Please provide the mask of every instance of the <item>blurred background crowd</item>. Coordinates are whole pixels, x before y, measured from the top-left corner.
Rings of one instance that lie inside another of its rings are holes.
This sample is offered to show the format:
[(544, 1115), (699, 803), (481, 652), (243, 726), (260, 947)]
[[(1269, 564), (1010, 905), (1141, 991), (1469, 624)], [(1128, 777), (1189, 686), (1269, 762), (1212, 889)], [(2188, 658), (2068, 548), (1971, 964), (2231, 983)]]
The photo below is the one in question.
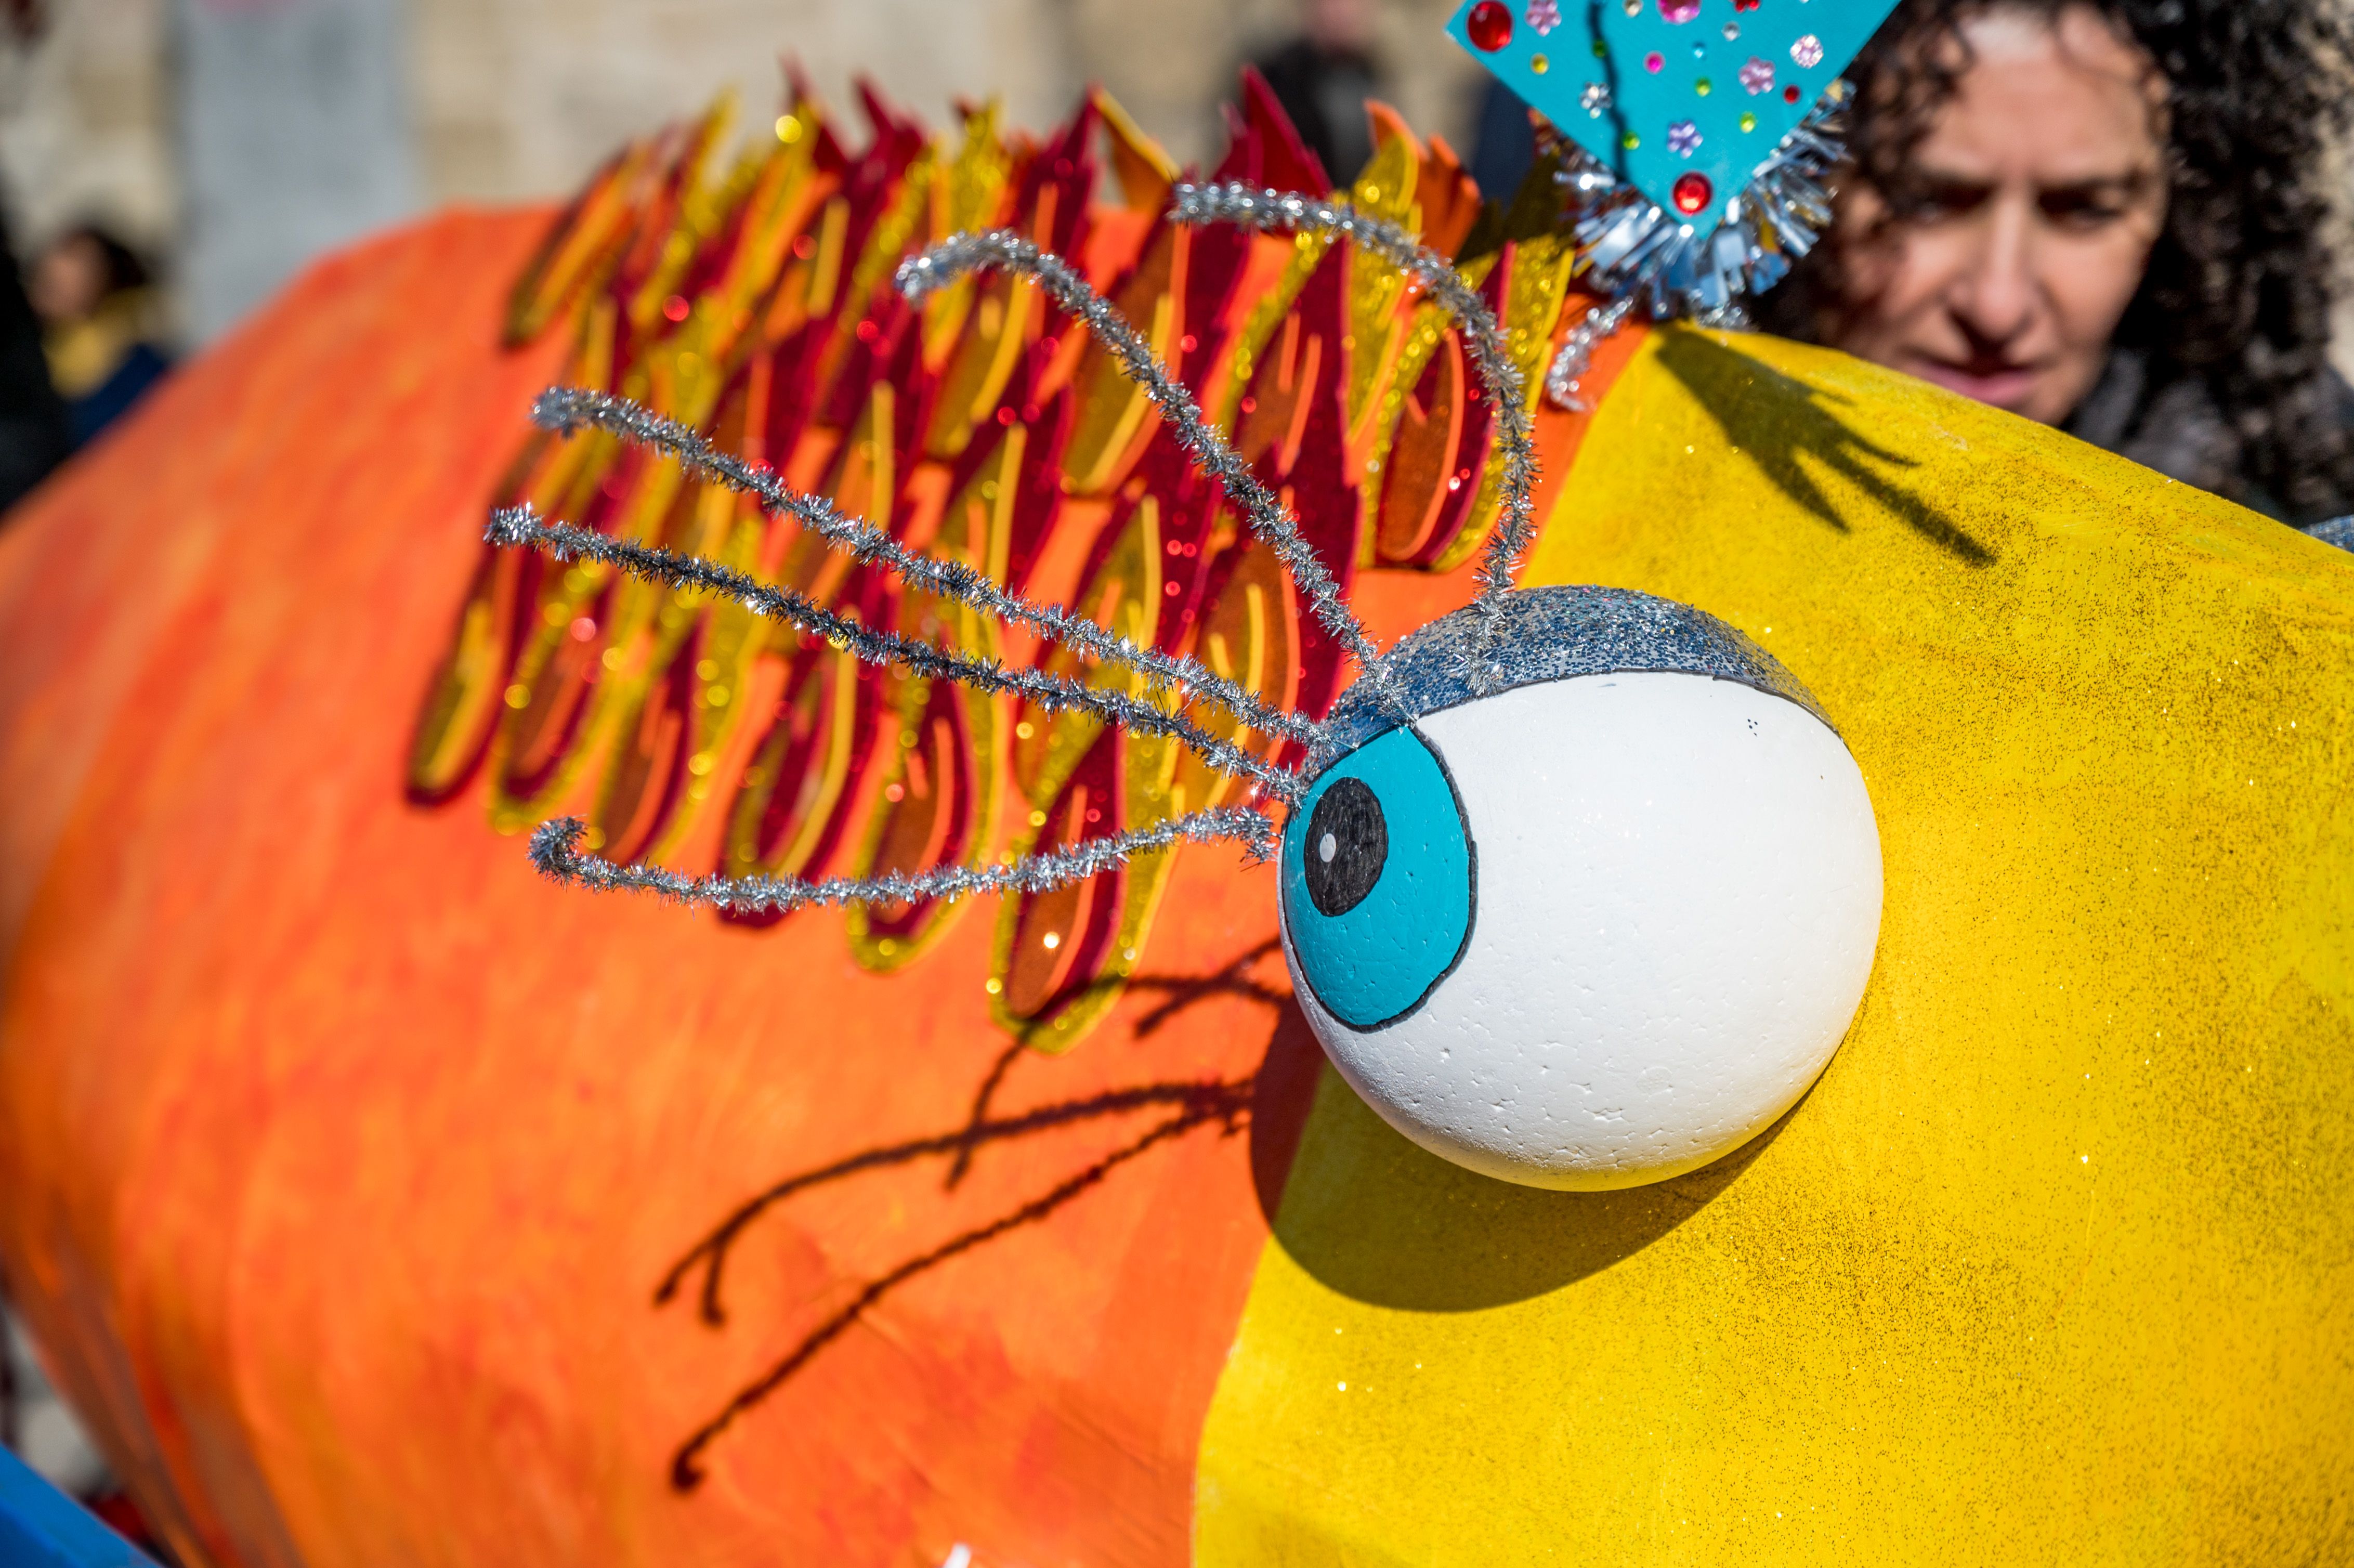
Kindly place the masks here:
[[(162, 374), (172, 356), (201, 349), (323, 250), (446, 202), (540, 199), (568, 192), (621, 140), (694, 111), (732, 85), (757, 124), (779, 94), (779, 55), (789, 50), (826, 101), (846, 109), (854, 75), (866, 73), (898, 104), (943, 125), (956, 100), (1000, 95), (1015, 122), (1043, 128), (1060, 120), (1087, 83), (1101, 82), (1182, 163), (1214, 161), (1240, 65), (1257, 63), (1337, 180), (1371, 150), (1361, 102), (1376, 95), (1455, 146), (1490, 193), (1507, 189), (1528, 164), (1526, 111), (1441, 35), (1449, 0), (0, 0), (0, 208), (27, 290), (0, 312), (32, 310), (64, 419), (58, 433), (0, 440), (0, 501), (17, 493), (65, 448), (86, 440)], [(2200, 58), (2235, 48), (2224, 25), (2280, 34), (2317, 7), (2343, 15), (2354, 0), (2120, 4), (2110, 7), (2147, 36), (2187, 31)], [(1891, 339), (1871, 351), (1871, 323), (1835, 323), (1802, 279), (1768, 323), (1934, 376), (1935, 367)], [(2296, 147), (2244, 145), (2251, 127), (2223, 115), (2190, 128), (2259, 180), (2303, 156)], [(2236, 81), (2242, 100), (2270, 99), (2301, 69), (2296, 49), (2275, 50)], [(2354, 363), (2354, 316), (2339, 298), (2334, 325), (2338, 363)], [(2274, 113), (2272, 131), (2330, 118), (2296, 101)], [(2128, 408), (2108, 445), (2129, 451), (2143, 421)], [(1884, 58), (1876, 69), (1904, 90), (1922, 75)], [(2102, 399), (2064, 385), (2043, 394), (2089, 409)], [(0, 349), (0, 378), (23, 379), (35, 369)], [(2317, 494), (2285, 513), (2329, 514), (2338, 497)], [(2147, 451), (2180, 444), (2172, 426), (2141, 440)], [(1958, 7), (1907, 0), (1917, 23)], [(1920, 140), (1897, 133), (1880, 143), (1909, 157)], [(2253, 322), (2224, 320), (2223, 335), (2245, 338)], [(2315, 242), (2342, 255), (2334, 229)]]
[[(1362, 163), (1369, 137), (1358, 104), (1378, 94), (1421, 125), (1460, 140), (1476, 108), (1478, 68), (1440, 37), (1447, 0), (1172, 0), (1148, 7), (1125, 0), (0, 0), (0, 207), (67, 416), (61, 439), (37, 408), (0, 407), (0, 505), (134, 399), (175, 355), (201, 349), (323, 250), (445, 203), (524, 201), (567, 193), (618, 143), (736, 89), (752, 123), (764, 123), (779, 94), (779, 55), (789, 51), (828, 102), (847, 111), (856, 73), (933, 124), (947, 124), (955, 100), (1001, 96), (1014, 122), (1044, 129), (1066, 115), (1087, 82), (1101, 82), (1182, 161), (1213, 158), (1223, 136), (1216, 111), (1245, 60), (1262, 59), (1334, 166)], [(36, 369), (0, 350), (0, 379), (23, 384)]]
[(23, 260), (77, 224), (94, 223), (158, 265), (176, 340), (197, 346), (228, 325), (316, 250), (448, 201), (514, 201), (568, 192), (621, 140), (699, 108), (729, 85), (757, 114), (779, 97), (779, 56), (790, 50), (827, 101), (847, 111), (853, 74), (869, 74), (894, 101), (942, 125), (955, 99), (1002, 96), (1014, 122), (1044, 129), (1067, 114), (1086, 83), (1100, 82), (1182, 162), (1213, 157), (1222, 139), (1216, 111), (1245, 59), (1266, 58), (1313, 94), (1329, 73), (1344, 160), (1367, 136), (1354, 104), (1373, 92), (1459, 144), (1476, 106), (1478, 68), (1440, 35), (1447, 0), (1168, 0), (1150, 6), (1124, 0), (11, 0), (17, 32), (0, 60), (0, 198)]

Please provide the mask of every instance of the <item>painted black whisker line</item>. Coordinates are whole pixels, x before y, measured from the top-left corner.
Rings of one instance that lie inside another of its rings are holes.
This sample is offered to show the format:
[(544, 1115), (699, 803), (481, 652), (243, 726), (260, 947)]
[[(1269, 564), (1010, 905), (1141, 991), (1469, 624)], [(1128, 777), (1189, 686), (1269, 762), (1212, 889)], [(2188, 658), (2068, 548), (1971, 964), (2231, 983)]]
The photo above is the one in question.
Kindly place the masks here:
[(1136, 734), (1173, 737), (1223, 772), (1249, 779), (1278, 800), (1296, 800), (1303, 783), (1295, 771), (1271, 763), (1151, 701), (1060, 674), (948, 652), (933, 644), (875, 628), (723, 565), (543, 520), (527, 504), (493, 511), (484, 538), (497, 546), (535, 546), (561, 559), (586, 557), (674, 588), (706, 590), (736, 599), (758, 615), (822, 636), (866, 662), (906, 669), (917, 675), (957, 682), (975, 691), (1013, 693), (1049, 711), (1084, 711)]
[[(952, 1189), (978, 1150), (998, 1142), (1145, 1109), (1177, 1107), (1190, 1112), (1218, 1111), (1247, 1098), (1256, 1079), (1246, 1078), (1231, 1082), (1158, 1083), (1108, 1091), (996, 1118), (981, 1115), (953, 1131), (867, 1150), (779, 1181), (743, 1204), (670, 1268), (652, 1298), (658, 1308), (677, 1298), (689, 1276), (702, 1269), (697, 1316), (705, 1323), (718, 1328), (727, 1321), (723, 1298), (726, 1261), (745, 1233), (771, 1209), (801, 1192), (866, 1172), (897, 1168), (929, 1157), (954, 1156), (946, 1184)], [(1002, 1056), (984, 1087), (984, 1096), (1001, 1082), (1005, 1067), (1029, 1048), (1016, 1044)]]
[(955, 1237), (871, 1280), (848, 1302), (803, 1336), (792, 1351), (760, 1377), (739, 1390), (716, 1416), (695, 1431), (673, 1454), (670, 1483), (681, 1492), (695, 1489), (705, 1478), (702, 1456), (742, 1417), (804, 1368), (815, 1356), (859, 1322), (867, 1310), (911, 1279), (1023, 1226), (1037, 1223), (1097, 1186), (1119, 1168), (1164, 1143), (1204, 1126), (1224, 1122), (1231, 1131), (1248, 1107), (1240, 1102), (1230, 1108), (1189, 1108), (1157, 1124), (1139, 1138), (997, 1219)]
[(1174, 188), (1172, 212), (1182, 221), (1197, 224), (1224, 220), (1245, 227), (1339, 234), (1410, 275), (1454, 317), (1494, 415), (1497, 449), (1502, 453), (1502, 505), (1479, 570), (1480, 635), (1473, 653), (1472, 682), (1474, 692), (1489, 691), (1495, 673), (1492, 648), (1500, 628), (1505, 596), (1511, 594), (1533, 531), (1532, 499), (1539, 470), (1522, 376), (1512, 361), (1494, 313), (1449, 260), (1423, 246), (1394, 223), (1358, 211), (1349, 205), (1238, 184), (1206, 185), (1183, 183)]
[(824, 498), (790, 490), (771, 469), (720, 451), (692, 429), (623, 397), (572, 387), (550, 387), (535, 400), (532, 417), (542, 429), (566, 436), (589, 427), (669, 454), (687, 468), (758, 500), (769, 513), (791, 516), (827, 544), (863, 563), (882, 565), (911, 586), (962, 603), (1142, 677), (1149, 688), (1221, 706), (1254, 731), (1310, 745), (1321, 735), (1314, 722), (1267, 704), (1247, 689), (1194, 660), (1136, 643), (1064, 607), (1042, 605), (1002, 588), (984, 573), (964, 562), (918, 554), (864, 521), (846, 515)]
[[(995, 1097), (1013, 1065), (1028, 1051), (1027, 1045), (1017, 1039), (1000, 1054), (975, 1097), (967, 1127), (978, 1128), (985, 1124)], [(970, 1171), (979, 1142), (968, 1140), (959, 1150), (942, 1181), (944, 1191), (954, 1191)]]
[(1204, 417), (1191, 392), (1171, 377), (1158, 357), (1121, 313), (1066, 261), (1010, 230), (957, 234), (902, 264), (895, 279), (899, 291), (912, 302), (969, 272), (993, 268), (1029, 279), (1041, 286), (1067, 314), (1083, 323), (1158, 408), (1201, 472), (1221, 484), (1226, 498), (1242, 511), (1255, 536), (1266, 543), (1288, 571), (1316, 620), (1347, 652), (1403, 718), (1406, 710), (1390, 693), (1390, 675), (1331, 574), (1300, 533), (1298, 523)]
[(1246, 808), (1217, 808), (1165, 820), (1150, 826), (1003, 863), (948, 865), (921, 872), (864, 878), (824, 878), (692, 876), (659, 866), (617, 863), (580, 849), (587, 823), (570, 816), (544, 822), (531, 835), (528, 853), (535, 866), (551, 879), (597, 891), (634, 891), (740, 914), (789, 913), (807, 906), (949, 900), (992, 893), (1044, 894), (1121, 865), (1132, 857), (1188, 842), (1237, 842), (1271, 853), (1276, 832), (1268, 817)]

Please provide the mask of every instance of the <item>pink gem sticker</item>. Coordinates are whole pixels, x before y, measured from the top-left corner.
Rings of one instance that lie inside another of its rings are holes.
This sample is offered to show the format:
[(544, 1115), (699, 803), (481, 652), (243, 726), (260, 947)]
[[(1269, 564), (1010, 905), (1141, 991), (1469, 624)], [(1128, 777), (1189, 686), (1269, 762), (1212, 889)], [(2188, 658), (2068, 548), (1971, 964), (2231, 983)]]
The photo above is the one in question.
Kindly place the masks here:
[(1525, 14), (1526, 22), (1538, 36), (1544, 37), (1560, 25), (1561, 18), (1556, 0), (1530, 0)]
[(1659, 53), (1655, 51), (1647, 55), (1644, 62), (1646, 69), (1652, 74), (1658, 74), (1664, 69), (1664, 57)]
[(1824, 57), (1824, 48), (1819, 37), (1811, 33), (1799, 37), (1792, 46), (1790, 52), (1795, 62), (1803, 69), (1811, 69), (1819, 64)]
[(1686, 23), (1697, 18), (1701, 8), (1700, 0), (1659, 0), (1659, 11), (1664, 20), (1673, 26)]
[(1754, 55), (1738, 69), (1737, 79), (1749, 94), (1754, 96), (1770, 91), (1776, 84), (1776, 69), (1772, 63)]

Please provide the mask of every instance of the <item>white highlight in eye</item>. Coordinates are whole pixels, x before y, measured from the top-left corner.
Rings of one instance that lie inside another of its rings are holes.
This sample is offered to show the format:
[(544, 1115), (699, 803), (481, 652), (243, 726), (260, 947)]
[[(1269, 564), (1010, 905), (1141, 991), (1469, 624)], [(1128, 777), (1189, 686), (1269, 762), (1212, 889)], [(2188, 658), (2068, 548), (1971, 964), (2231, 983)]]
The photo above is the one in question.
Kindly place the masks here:
[(1337, 853), (1338, 846), (1336, 835), (1328, 832), (1320, 838), (1318, 848), (1320, 858), (1322, 863), (1328, 864), (1333, 861)]
[(1882, 865), (1872, 806), (1860, 772), (1839, 736), (1802, 707), (1744, 685), (1685, 673), (1622, 673), (1526, 686), (1429, 715), (1418, 726), (1450, 770), (1477, 855), (1477, 907), (1463, 959), (1417, 1012), (1381, 1030), (1359, 1033), (1332, 1019), (1294, 971), (1301, 1003), (1341, 1075), (1396, 1129), (1435, 1153), (1501, 1180), (1548, 1188), (1597, 1190), (1640, 1185), (1699, 1169), (1771, 1127), (1819, 1075), (1853, 1019), (1871, 969), (1882, 908)]

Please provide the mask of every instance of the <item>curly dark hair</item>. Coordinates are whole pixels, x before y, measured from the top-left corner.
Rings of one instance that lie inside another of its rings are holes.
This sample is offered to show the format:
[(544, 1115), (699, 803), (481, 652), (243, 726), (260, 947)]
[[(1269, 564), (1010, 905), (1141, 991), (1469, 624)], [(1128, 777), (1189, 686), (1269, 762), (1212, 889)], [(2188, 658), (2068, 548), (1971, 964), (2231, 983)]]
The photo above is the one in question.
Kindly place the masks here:
[[(2353, 111), (2354, 10), (2335, 0), (1904, 0), (1848, 72), (1858, 90), (1850, 142), (1851, 174), (1885, 192), (1900, 192), (1914, 153), (1971, 62), (1964, 25), (1988, 11), (2026, 12), (2053, 20), (2077, 6), (2094, 10), (2146, 55), (2169, 88), (2165, 116), (2170, 184), (2168, 218), (2114, 341), (2140, 359), (2141, 376), (2106, 443), (2140, 455), (2161, 445), (2150, 423), (2181, 422), (2193, 404), (2205, 440), (2168, 440), (2177, 476), (2250, 504), (2310, 520), (2354, 512), (2354, 413), (2327, 360), (2337, 265), (2327, 242), (2334, 217), (2324, 180), (2330, 143)], [(1765, 324), (1794, 336), (1812, 336), (1838, 260), (1836, 238), (1819, 248), (1764, 305)]]

